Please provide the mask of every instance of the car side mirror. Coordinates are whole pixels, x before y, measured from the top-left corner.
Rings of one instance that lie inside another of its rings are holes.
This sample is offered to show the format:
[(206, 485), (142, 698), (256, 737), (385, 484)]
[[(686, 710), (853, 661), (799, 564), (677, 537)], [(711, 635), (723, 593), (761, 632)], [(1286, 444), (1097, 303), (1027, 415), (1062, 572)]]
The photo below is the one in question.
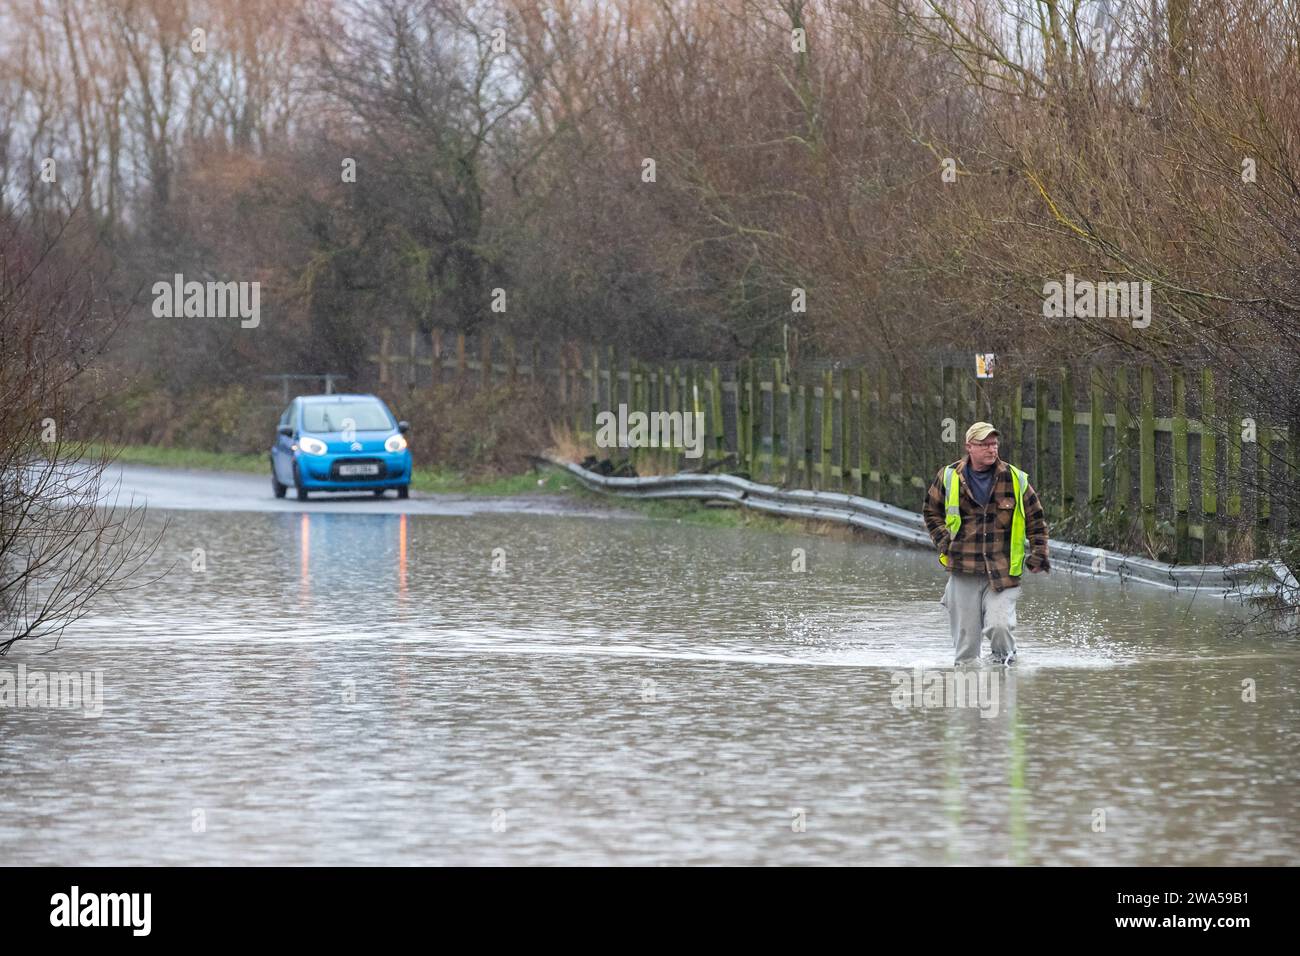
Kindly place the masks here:
[(397, 426), (400, 433), (405, 434), (409, 431), (410, 426), (408, 422), (404, 421), (399, 421)]
[(284, 426), (279, 428), (278, 429), (278, 434), (289, 438), (293, 438), (293, 428), (290, 426)]

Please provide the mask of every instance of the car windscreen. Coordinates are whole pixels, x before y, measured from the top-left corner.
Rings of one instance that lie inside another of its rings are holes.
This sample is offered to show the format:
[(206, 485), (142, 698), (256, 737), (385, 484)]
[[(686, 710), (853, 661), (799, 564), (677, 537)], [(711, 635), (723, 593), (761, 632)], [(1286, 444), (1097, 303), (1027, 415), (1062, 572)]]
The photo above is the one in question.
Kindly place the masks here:
[(303, 403), (303, 430), (307, 432), (341, 432), (350, 425), (357, 431), (391, 430), (395, 425), (382, 405), (372, 401)]

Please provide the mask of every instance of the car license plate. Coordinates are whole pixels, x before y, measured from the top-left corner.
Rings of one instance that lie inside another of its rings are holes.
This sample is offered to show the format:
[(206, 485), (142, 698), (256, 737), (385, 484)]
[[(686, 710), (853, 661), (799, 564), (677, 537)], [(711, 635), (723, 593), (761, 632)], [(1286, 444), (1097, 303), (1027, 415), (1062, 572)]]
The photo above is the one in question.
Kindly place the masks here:
[(341, 476), (356, 476), (377, 475), (379, 472), (379, 465), (371, 463), (367, 464), (339, 464), (337, 473)]

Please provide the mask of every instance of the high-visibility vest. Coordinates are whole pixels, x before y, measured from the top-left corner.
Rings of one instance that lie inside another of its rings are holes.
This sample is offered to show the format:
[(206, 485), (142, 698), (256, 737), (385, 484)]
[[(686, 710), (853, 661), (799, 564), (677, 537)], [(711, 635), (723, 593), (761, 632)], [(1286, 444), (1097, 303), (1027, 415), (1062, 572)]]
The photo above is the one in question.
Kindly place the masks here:
[[(1021, 576), (1025, 550), (1025, 521), (1023, 503), (1023, 491), (1027, 483), (1027, 474), (1013, 465), (1009, 465), (1015, 497), (1015, 508), (1013, 514), (1011, 533), (1010, 566), (1010, 576)], [(961, 525), (959, 501), (959, 485), (955, 468), (950, 465), (945, 467), (944, 477), (945, 489), (945, 523), (950, 533), (950, 539), (955, 540)], [(948, 563), (945, 555), (940, 555), (939, 560), (946, 567)]]

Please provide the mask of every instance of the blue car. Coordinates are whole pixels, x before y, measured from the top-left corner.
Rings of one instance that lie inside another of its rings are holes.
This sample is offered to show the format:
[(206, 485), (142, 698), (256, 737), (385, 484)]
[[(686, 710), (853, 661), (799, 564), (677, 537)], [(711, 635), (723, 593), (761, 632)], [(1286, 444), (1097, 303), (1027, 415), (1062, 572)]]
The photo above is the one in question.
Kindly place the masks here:
[(284, 497), (289, 487), (295, 488), (297, 500), (306, 500), (310, 491), (350, 491), (371, 490), (380, 497), (386, 489), (396, 489), (398, 498), (408, 498), (413, 463), (405, 435), (410, 428), (406, 421), (397, 421), (383, 401), (372, 395), (332, 395), (297, 396), (281, 417), (275, 445), (271, 450), (272, 486), (276, 498)]

